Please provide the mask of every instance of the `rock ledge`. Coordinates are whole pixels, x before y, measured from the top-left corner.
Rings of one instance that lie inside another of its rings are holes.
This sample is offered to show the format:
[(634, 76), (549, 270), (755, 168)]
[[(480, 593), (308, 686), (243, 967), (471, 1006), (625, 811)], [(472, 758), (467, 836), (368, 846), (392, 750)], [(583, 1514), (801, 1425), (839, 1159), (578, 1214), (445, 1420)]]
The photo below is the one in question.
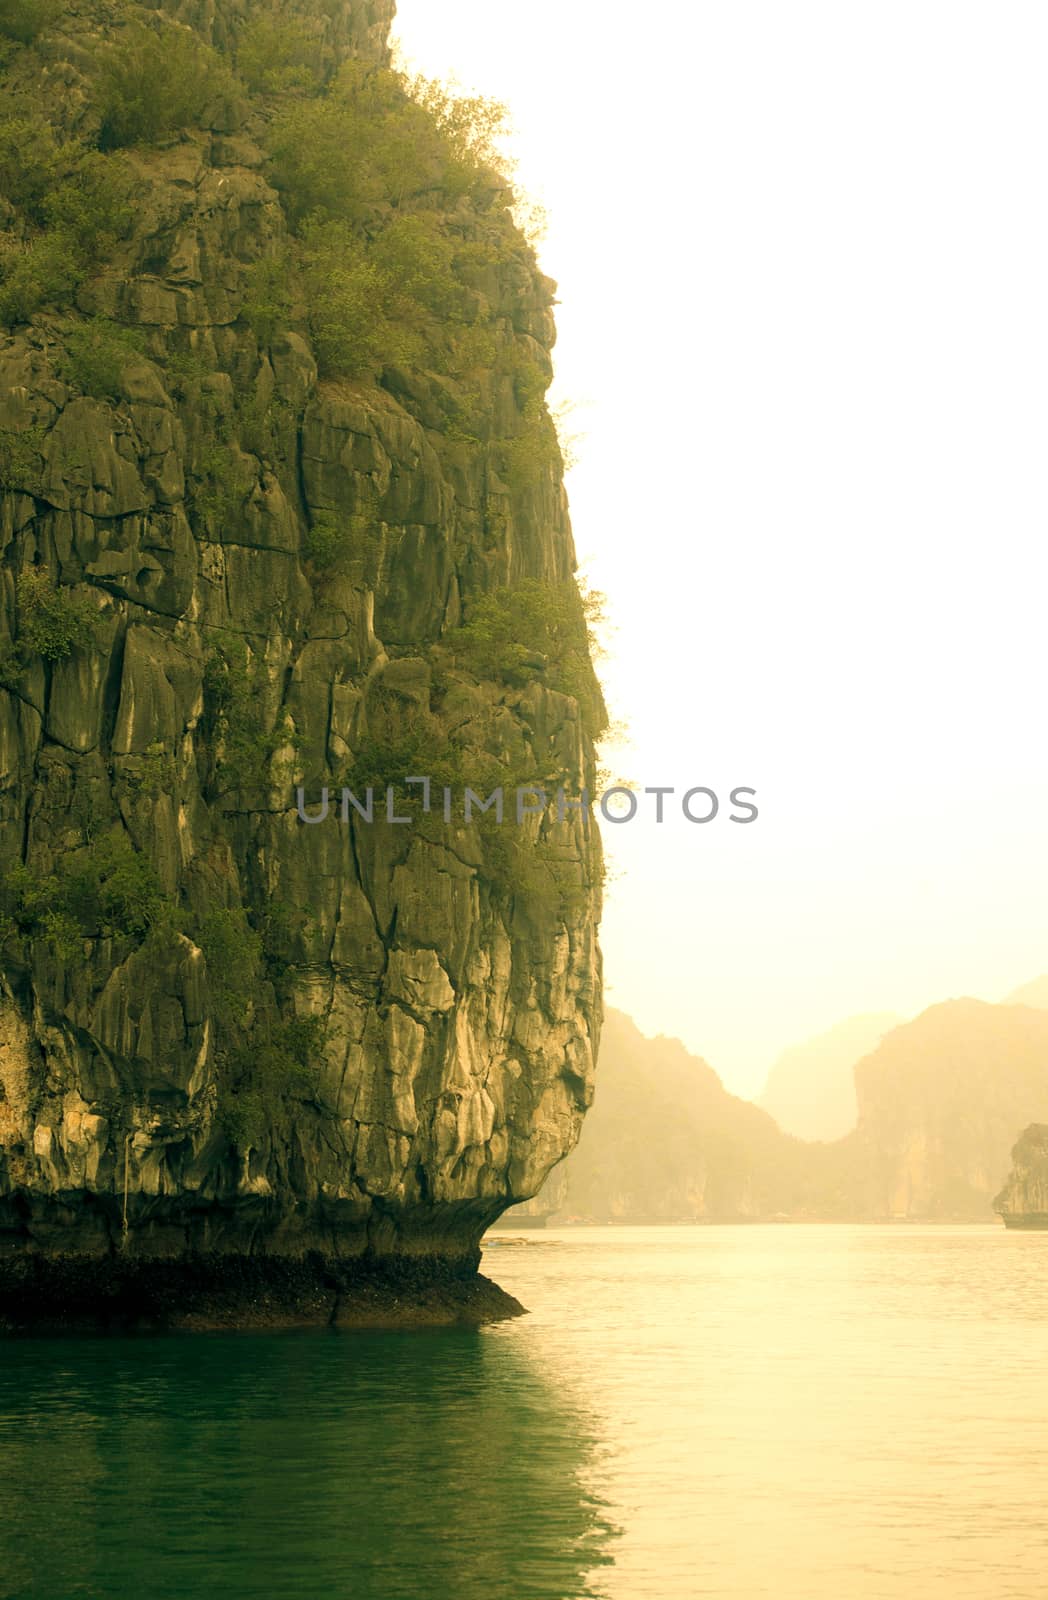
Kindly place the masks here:
[(21, 1257), (0, 1262), (0, 1336), (18, 1335), (290, 1330), (295, 1328), (370, 1329), (475, 1326), (523, 1314), (525, 1308), (467, 1262), (451, 1263), (443, 1258), (335, 1260), (314, 1253), (303, 1258), (199, 1256), (153, 1262), (115, 1257), (89, 1263), (80, 1258)]

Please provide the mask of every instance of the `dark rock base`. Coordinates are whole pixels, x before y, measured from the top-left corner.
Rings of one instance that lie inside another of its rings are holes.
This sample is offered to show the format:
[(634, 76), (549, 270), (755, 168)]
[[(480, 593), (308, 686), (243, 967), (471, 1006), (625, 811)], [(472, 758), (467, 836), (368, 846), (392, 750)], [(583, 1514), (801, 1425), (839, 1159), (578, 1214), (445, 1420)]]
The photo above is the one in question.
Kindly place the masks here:
[(319, 1328), (374, 1329), (475, 1326), (523, 1314), (526, 1308), (466, 1262), (429, 1257), (334, 1260), (316, 1254), (297, 1259), (256, 1256), (198, 1256), (160, 1262), (114, 1257), (100, 1259), (23, 1257), (0, 1260), (0, 1336)]

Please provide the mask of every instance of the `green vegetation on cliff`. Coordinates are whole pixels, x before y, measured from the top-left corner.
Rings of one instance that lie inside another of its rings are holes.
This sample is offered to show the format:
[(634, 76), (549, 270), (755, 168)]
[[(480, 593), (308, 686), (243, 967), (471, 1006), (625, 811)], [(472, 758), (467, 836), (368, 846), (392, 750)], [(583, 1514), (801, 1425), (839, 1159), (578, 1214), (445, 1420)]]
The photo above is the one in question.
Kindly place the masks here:
[(112, 829), (96, 839), (59, 857), (53, 871), (43, 875), (21, 864), (11, 869), (0, 887), (3, 901), (2, 937), (21, 945), (23, 957), (41, 940), (60, 961), (73, 962), (85, 960), (85, 940), (121, 937), (139, 940), (155, 927), (168, 923), (171, 909), (149, 861), (120, 829)]
[(62, 0), (0, 0), (0, 35), (22, 44), (29, 44), (58, 17), (62, 9)]
[(17, 231), (6, 232), (0, 241), (0, 322), (11, 324), (30, 320), (42, 306), (69, 303), (82, 283), (128, 233), (133, 218), (130, 170), (117, 158), (110, 158), (80, 139), (64, 137), (27, 99), (21, 106), (15, 98), (19, 113), (0, 121), (0, 194), (10, 205)]
[(235, 638), (222, 640), (204, 664), (202, 681), (203, 699), (203, 726), (212, 774), (208, 792), (215, 796), (228, 792), (265, 788), (289, 779), (291, 770), (275, 771), (274, 756), (294, 742), (294, 735), (286, 729), (269, 725), (259, 691), (261, 686), (259, 670), (252, 667), (242, 640)]
[(76, 650), (88, 648), (97, 637), (97, 609), (85, 593), (73, 594), (67, 589), (54, 586), (46, 567), (28, 569), (19, 576), (16, 585), (19, 648), (25, 658), (39, 657), (50, 662), (63, 660)]
[(294, 1099), (309, 1101), (317, 1089), (319, 1063), (325, 1040), (325, 1023), (318, 1017), (282, 1017), (274, 1004), (279, 962), (272, 958), (264, 935), (252, 927), (242, 907), (209, 910), (194, 931), (208, 964), (216, 1018), (222, 1031), (218, 1117), (225, 1132), (241, 1149), (255, 1146), (288, 1119)]
[(98, 53), (97, 109), (100, 120), (98, 139), (103, 150), (158, 142), (203, 119), (220, 105), (222, 123), (235, 127), (243, 118), (236, 82), (227, 64), (188, 29), (169, 25), (158, 28), (132, 14), (137, 8), (128, 8), (128, 19), (118, 38)]
[(607, 728), (607, 712), (592, 663), (597, 646), (594, 629), (603, 617), (603, 597), (590, 592), (582, 593), (574, 581), (552, 586), (530, 578), (519, 583), (482, 595), (473, 605), (468, 622), (447, 636), (445, 643), (454, 658), (479, 676), (500, 678), (517, 686), (540, 680), (556, 691), (572, 696), (579, 704), (589, 735), (597, 741)]
[(70, 327), (64, 336), (63, 351), (56, 364), (58, 375), (86, 395), (101, 400), (117, 401), (121, 398), (124, 373), (128, 363), (145, 351), (145, 340), (139, 332), (102, 317), (96, 317)]

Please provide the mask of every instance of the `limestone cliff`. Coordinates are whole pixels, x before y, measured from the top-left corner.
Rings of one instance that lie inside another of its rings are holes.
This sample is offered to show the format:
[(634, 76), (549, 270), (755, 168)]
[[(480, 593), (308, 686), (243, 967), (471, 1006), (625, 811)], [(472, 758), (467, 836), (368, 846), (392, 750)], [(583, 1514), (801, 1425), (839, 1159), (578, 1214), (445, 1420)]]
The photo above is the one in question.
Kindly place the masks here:
[(858, 1113), (853, 1074), (854, 1064), (875, 1048), (882, 1037), (904, 1020), (893, 1013), (873, 1013), (849, 1018), (817, 1036), (782, 1052), (772, 1067), (759, 1103), (785, 1131), (801, 1139), (830, 1140), (844, 1137), (855, 1127)]
[(889, 1034), (854, 1070), (861, 1118), (853, 1139), (857, 1192), (864, 1215), (942, 1220), (990, 1220), (992, 1200), (1004, 1177), (1016, 1129), (1048, 1115), (1048, 1013), (1024, 1006), (992, 1005), (971, 998), (939, 1003)]
[[(340, 1257), (424, 1254), (473, 1260), (480, 1232), (508, 1203), (529, 1197), (575, 1141), (590, 1097), (600, 1009), (600, 844), (576, 813), (529, 815), (520, 829), (463, 820), (457, 797), (465, 785), (588, 781), (602, 709), (589, 658), (556, 438), (543, 399), (551, 374), (553, 288), (513, 223), (507, 184), (486, 158), (483, 107), (463, 114), (435, 90), (411, 100), (385, 55), (394, 0), (302, 0), (284, 7), (190, 0), (157, 11), (109, 0), (0, 7), (7, 118), (0, 130), (0, 683), (0, 868), (3, 874), (0, 1033), (0, 1254), (166, 1258), (196, 1252)], [(377, 814), (305, 825), (295, 805), (300, 785), (316, 815), (323, 785), (378, 793)], [(457, 796), (450, 822), (401, 781), (421, 774)]]
[(1010, 1228), (1048, 1229), (1048, 1124), (1032, 1124), (1025, 1129), (1012, 1151), (1012, 1167), (1005, 1185), (994, 1201), (994, 1207)]

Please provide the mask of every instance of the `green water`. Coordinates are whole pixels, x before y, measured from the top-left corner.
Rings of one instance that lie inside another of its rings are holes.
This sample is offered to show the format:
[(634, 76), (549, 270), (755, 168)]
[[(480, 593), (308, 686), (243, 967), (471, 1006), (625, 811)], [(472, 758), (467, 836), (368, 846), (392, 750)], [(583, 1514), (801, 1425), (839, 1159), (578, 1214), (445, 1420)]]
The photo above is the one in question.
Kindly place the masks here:
[(321, 1597), (325, 1600), (757, 1600), (1034, 1600), (1048, 1589), (1048, 1235), (1010, 1235), (993, 1228), (712, 1228), (573, 1230), (490, 1247), (485, 1270), (532, 1307), (532, 1316), (483, 1331), (18, 1342), (0, 1346), (0, 1596)]
[(517, 1342), (463, 1333), (224, 1337), (23, 1344), (6, 1348), (0, 1390), (0, 1505), (3, 1509), (1, 1593), (6, 1596), (323, 1596), (328, 1597), (563, 1596), (576, 1593), (594, 1552), (599, 1518), (580, 1480), (592, 1439), (586, 1417), (564, 1406)]

